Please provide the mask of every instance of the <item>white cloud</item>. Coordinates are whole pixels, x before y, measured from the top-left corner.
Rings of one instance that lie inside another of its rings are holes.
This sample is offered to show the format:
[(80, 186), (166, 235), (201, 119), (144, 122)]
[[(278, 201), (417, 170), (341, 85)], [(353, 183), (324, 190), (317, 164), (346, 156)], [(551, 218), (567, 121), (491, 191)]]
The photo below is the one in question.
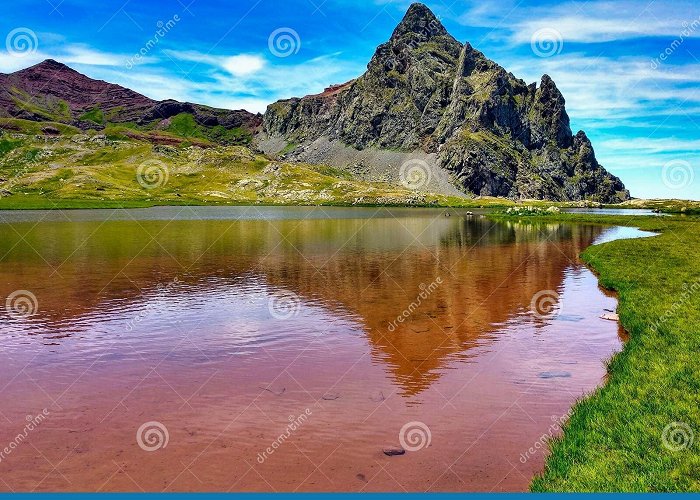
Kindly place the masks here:
[(238, 55), (225, 58), (222, 65), (228, 72), (236, 76), (243, 76), (252, 74), (262, 69), (265, 65), (265, 60), (258, 56), (250, 55)]
[(70, 45), (65, 47), (65, 50), (55, 55), (54, 58), (66, 64), (78, 64), (94, 66), (116, 66), (123, 65), (128, 58), (124, 55), (103, 52), (91, 49), (83, 45)]
[(680, 22), (676, 24), (672, 21), (662, 21), (634, 18), (619, 19), (604, 17), (597, 13), (593, 14), (552, 16), (537, 19), (524, 21), (516, 25), (512, 40), (516, 43), (529, 43), (533, 34), (538, 30), (544, 28), (550, 28), (558, 31), (565, 42), (576, 42), (593, 43), (619, 40), (643, 36), (678, 35), (683, 28)]
[(259, 71), (265, 67), (266, 61), (263, 57), (253, 54), (241, 54), (230, 56), (226, 56), (205, 54), (194, 51), (178, 51), (166, 49), (164, 53), (168, 56), (176, 60), (192, 62), (220, 68), (235, 76), (245, 76), (253, 74)]
[[(39, 63), (47, 59), (54, 59), (65, 64), (71, 65), (88, 66), (123, 67), (128, 59), (127, 55), (96, 50), (81, 44), (68, 44), (57, 48), (44, 50), (18, 55), (12, 54), (6, 51), (0, 52), (0, 66), (3, 72), (13, 72)], [(158, 59), (152, 58), (142, 58), (142, 63), (152, 63)]]
[(192, 51), (179, 51), (165, 50), (166, 55), (178, 61), (196, 62), (194, 66), (181, 68), (186, 78), (196, 68), (199, 77), (205, 75), (206, 81), (197, 81), (188, 94), (188, 99), (214, 106), (235, 109), (243, 108), (255, 112), (264, 112), (267, 105), (279, 99), (319, 92), (331, 84), (344, 82), (361, 74), (364, 70), (364, 65), (355, 64), (343, 60), (339, 52), (292, 64), (289, 58), (282, 63), (278, 58), (271, 58), (272, 62), (258, 55), (248, 55), (226, 56), (205, 54)]
[[(474, 7), (457, 17), (457, 21), (468, 26), (478, 26), (499, 29), (492, 36), (505, 32), (513, 44), (529, 43), (533, 34), (540, 29), (545, 28), (554, 29), (560, 32), (565, 42), (595, 43), (641, 37), (665, 37), (676, 38), (695, 21), (700, 20), (700, 12), (696, 2), (686, 0), (676, 1), (673, 5), (663, 2), (641, 2), (637, 0), (595, 0), (583, 3), (571, 1), (553, 5), (544, 5), (540, 7), (530, 5), (522, 6), (505, 7), (499, 2), (480, 2)], [(690, 29), (689, 37), (700, 37), (700, 28)]]
[(637, 57), (593, 57), (575, 53), (546, 58), (519, 58), (503, 62), (507, 69), (529, 81), (539, 81), (541, 74), (546, 73), (552, 77), (565, 97), (569, 114), (575, 121), (596, 120), (616, 120), (645, 117), (666, 116), (672, 113), (684, 112), (689, 108), (700, 104), (700, 64), (691, 64), (680, 66), (667, 65), (655, 70), (651, 66), (649, 60)]
[(666, 153), (670, 151), (675, 152), (688, 152), (694, 155), (700, 155), (700, 140), (685, 140), (672, 137), (666, 138), (642, 138), (612, 139), (600, 142), (600, 144), (605, 147), (616, 150), (630, 150), (647, 153)]
[(20, 57), (11, 54), (7, 52), (0, 52), (0, 67), (3, 73), (10, 73), (36, 64), (47, 58), (47, 56), (41, 53), (37, 52)]

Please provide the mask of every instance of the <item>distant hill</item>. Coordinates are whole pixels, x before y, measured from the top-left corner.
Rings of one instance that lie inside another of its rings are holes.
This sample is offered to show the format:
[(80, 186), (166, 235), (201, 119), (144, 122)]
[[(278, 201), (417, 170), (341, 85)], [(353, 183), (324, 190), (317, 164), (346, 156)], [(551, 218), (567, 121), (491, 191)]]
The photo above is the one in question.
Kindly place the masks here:
[(172, 100), (157, 101), (118, 85), (90, 78), (57, 61), (49, 59), (34, 66), (9, 74), (0, 74), (0, 116), (39, 121), (49, 121), (67, 124), (84, 130), (104, 128), (107, 124), (119, 124), (148, 129), (162, 129), (202, 138), (210, 138), (218, 142), (247, 143), (260, 126), (262, 117), (243, 110), (232, 111)]

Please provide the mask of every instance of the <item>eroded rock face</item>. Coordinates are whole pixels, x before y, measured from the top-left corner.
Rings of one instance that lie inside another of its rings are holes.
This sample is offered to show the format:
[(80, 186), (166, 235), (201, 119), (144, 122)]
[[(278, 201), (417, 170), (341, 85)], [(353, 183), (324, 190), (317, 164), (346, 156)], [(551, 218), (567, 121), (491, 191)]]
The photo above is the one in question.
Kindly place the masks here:
[(343, 85), (331, 87), (321, 94), (279, 101), (269, 106), (263, 118), (263, 129), (267, 137), (285, 139), (276, 143), (297, 145), (290, 155), (303, 160), (310, 144), (321, 139), (341, 142), (358, 150), (371, 148), (436, 153), (440, 167), (450, 172), (463, 191), (479, 195), (575, 200), (590, 199), (602, 202), (615, 202), (629, 199), (629, 194), (620, 180), (606, 171), (596, 160), (591, 143), (583, 132), (572, 136), (564, 98), (549, 75), (543, 76), (539, 86), (518, 79), (468, 44), (463, 45), (452, 37), (428, 8), (421, 4), (413, 4), (388, 41), (378, 47), (364, 75)]

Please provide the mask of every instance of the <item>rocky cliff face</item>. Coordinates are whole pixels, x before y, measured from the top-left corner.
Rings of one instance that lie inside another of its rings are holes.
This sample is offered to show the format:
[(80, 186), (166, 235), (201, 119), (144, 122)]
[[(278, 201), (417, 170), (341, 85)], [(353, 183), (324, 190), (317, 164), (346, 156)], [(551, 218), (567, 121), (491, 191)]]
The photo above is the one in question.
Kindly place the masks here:
[(197, 123), (204, 126), (220, 125), (226, 128), (243, 127), (254, 131), (260, 126), (262, 117), (243, 110), (231, 111), (171, 100), (157, 101), (118, 85), (90, 78), (56, 61), (49, 59), (34, 66), (9, 74), (0, 74), (0, 115), (37, 121), (54, 121), (71, 124), (83, 128), (99, 128), (106, 123), (118, 123), (131, 122), (142, 124), (165, 120), (181, 113), (191, 113)]
[(282, 150), (291, 157), (348, 166), (348, 154), (338, 155), (339, 146), (359, 152), (370, 150), (397, 150), (408, 153), (420, 152), (435, 160), (432, 168), (449, 173), (454, 183), (466, 192), (481, 195), (567, 200), (590, 199), (603, 202), (616, 202), (629, 198), (629, 194), (620, 180), (606, 171), (596, 160), (591, 143), (583, 132), (572, 135), (563, 97), (550, 77), (544, 74), (539, 86), (518, 79), (468, 44), (463, 45), (452, 37), (428, 8), (421, 4), (413, 4), (388, 41), (378, 47), (364, 74), (354, 81), (327, 89), (322, 94), (280, 101), (269, 106), (264, 116), (262, 146), (266, 151)]

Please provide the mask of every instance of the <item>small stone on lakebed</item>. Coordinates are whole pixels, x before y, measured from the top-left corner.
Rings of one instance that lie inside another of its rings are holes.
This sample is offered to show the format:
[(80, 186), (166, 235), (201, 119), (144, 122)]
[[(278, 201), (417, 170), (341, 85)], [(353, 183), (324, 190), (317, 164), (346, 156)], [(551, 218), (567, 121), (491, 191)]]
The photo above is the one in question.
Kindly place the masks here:
[(547, 379), (554, 378), (567, 378), (571, 377), (571, 373), (570, 372), (562, 371), (545, 371), (547, 372), (542, 372), (538, 374), (539, 378)]
[(383, 453), (388, 456), (397, 456), (405, 454), (405, 450), (400, 447), (391, 446), (383, 448)]

